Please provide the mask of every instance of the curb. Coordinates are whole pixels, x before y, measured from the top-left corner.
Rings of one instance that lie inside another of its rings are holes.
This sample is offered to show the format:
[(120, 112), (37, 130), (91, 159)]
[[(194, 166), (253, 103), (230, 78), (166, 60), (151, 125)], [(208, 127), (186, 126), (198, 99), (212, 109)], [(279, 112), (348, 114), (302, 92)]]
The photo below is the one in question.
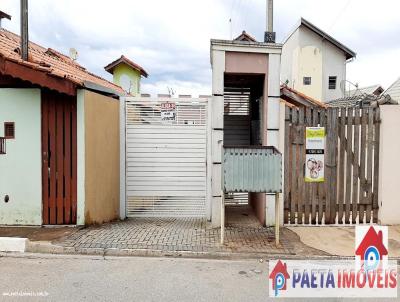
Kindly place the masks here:
[(25, 252), (27, 247), (30, 241), (26, 238), (8, 237), (0, 237), (0, 252)]
[[(84, 256), (95, 256), (104, 258), (109, 257), (160, 257), (183, 258), (211, 259), (230, 260), (242, 260), (251, 259), (274, 260), (282, 259), (293, 260), (353, 260), (355, 257), (332, 255), (327, 256), (309, 255), (279, 254), (275, 254), (240, 252), (220, 252), (216, 251), (208, 252), (178, 251), (151, 250), (149, 249), (129, 249), (107, 248), (82, 248), (66, 247), (55, 245), (50, 242), (44, 241), (38, 241), (34, 242), (29, 242), (25, 251), (31, 255), (34, 254), (69, 255)], [(400, 260), (400, 258), (393, 258), (390, 260)], [(12, 256), (6, 253), (2, 256)]]

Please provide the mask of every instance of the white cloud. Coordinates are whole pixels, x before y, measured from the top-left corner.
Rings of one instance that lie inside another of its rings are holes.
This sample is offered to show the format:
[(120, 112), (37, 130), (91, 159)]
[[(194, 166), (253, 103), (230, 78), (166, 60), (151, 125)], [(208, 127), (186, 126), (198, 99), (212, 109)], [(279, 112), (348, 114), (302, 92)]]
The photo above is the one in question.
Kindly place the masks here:
[[(178, 94), (210, 94), (211, 77), (209, 57), (209, 38), (230, 38), (231, 34), (230, 18), (232, 18), (232, 35), (236, 36), (244, 29), (262, 41), (265, 24), (265, 0), (171, 0), (167, 1), (157, 0), (67, 0), (30, 0), (30, 35), (31, 39), (45, 46), (55, 48), (67, 53), (70, 47), (75, 47), (79, 52), (79, 62), (90, 70), (110, 79), (102, 68), (123, 53), (146, 69), (151, 76), (144, 80), (143, 88), (154, 93), (166, 93), (166, 86), (175, 88)], [(381, 0), (378, 4), (372, 0), (337, 0), (333, 1), (311, 0), (275, 0), (275, 28), (279, 41), (283, 39), (301, 16), (323, 29), (358, 53), (357, 60), (349, 64), (348, 77), (354, 82), (359, 82), (361, 86), (376, 83), (388, 86), (400, 75), (400, 69), (398, 55), (400, 47), (400, 20), (398, 16), (400, 2), (393, 0)], [(19, 0), (1, 0), (0, 9), (9, 13), (13, 16), (12, 22), (3, 21), (7, 28), (19, 32)]]

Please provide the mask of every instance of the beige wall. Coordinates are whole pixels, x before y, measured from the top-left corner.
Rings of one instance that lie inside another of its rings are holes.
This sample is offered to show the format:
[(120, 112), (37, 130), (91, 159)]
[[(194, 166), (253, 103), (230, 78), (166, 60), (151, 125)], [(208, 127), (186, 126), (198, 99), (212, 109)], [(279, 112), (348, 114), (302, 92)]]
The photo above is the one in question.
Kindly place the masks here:
[(229, 51), (225, 53), (225, 72), (230, 73), (238, 73), (263, 74), (267, 73), (268, 67), (268, 54), (255, 53), (235, 52), (229, 52)]
[(93, 92), (85, 91), (84, 98), (85, 140), (85, 225), (92, 224), (101, 223), (117, 219), (119, 216), (119, 196), (120, 192), (119, 183), (120, 174), (119, 171), (120, 159), (119, 122), (119, 101)]
[(400, 187), (400, 162), (399, 158), (400, 150), (400, 141), (398, 138), (398, 132), (400, 128), (400, 105), (385, 105), (381, 107), (381, 117), (380, 146), (379, 196), (379, 220), (381, 224), (400, 224), (400, 209), (399, 205)]

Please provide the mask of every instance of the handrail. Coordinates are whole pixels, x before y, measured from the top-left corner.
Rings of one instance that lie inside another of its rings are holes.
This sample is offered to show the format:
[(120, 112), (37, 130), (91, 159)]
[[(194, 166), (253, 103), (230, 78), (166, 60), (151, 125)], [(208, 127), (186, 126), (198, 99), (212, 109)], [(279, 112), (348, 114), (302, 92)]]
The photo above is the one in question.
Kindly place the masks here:
[(0, 155), (2, 155), (6, 154), (6, 138), (2, 137), (0, 137)]

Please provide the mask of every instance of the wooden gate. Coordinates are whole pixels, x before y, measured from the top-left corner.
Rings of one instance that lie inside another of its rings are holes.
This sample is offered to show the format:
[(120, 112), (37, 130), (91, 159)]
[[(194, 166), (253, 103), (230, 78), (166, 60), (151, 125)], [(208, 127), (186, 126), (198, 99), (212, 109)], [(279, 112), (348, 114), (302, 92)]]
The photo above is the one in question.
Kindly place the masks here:
[(76, 224), (77, 214), (77, 146), (76, 98), (53, 92), (42, 90), (42, 170), (43, 224)]
[[(284, 223), (289, 224), (351, 224), (377, 222), (379, 205), (378, 200), (379, 156), (380, 108), (345, 108), (311, 109), (286, 108), (285, 119), (285, 156)], [(304, 182), (305, 156), (305, 133), (306, 127), (319, 125), (326, 127), (325, 170), (325, 181), (321, 183), (308, 183)]]

